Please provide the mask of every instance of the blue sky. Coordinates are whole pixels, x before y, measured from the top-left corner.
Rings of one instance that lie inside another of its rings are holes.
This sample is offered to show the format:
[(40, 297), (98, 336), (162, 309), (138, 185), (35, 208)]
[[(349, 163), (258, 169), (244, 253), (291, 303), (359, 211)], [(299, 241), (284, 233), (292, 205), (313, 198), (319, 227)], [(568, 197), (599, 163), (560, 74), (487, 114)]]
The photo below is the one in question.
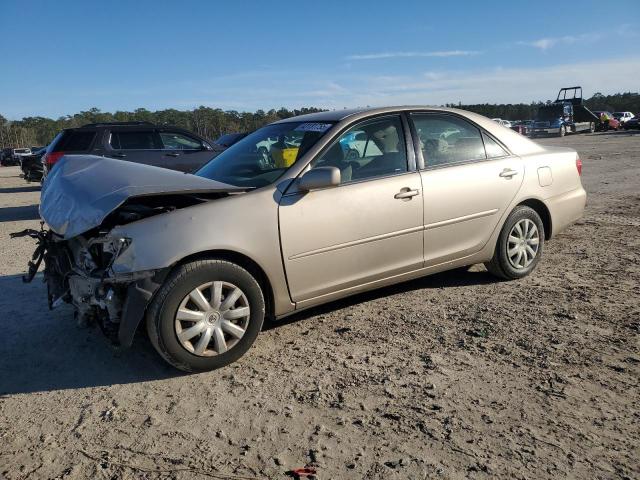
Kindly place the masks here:
[(166, 108), (189, 109), (201, 105), (246, 111), (284, 107), (315, 106), (329, 108), (416, 103), (427, 104), (492, 102), (527, 102), (552, 98), (561, 86), (581, 84), (587, 97), (596, 92), (640, 91), (640, 0), (560, 2), (556, 1), (462, 1), (451, 2), (413, 1), (230, 1), (162, 0), (112, 1), (62, 0), (58, 1), (0, 0), (2, 35), (0, 42), (0, 114), (11, 119), (37, 115), (56, 117), (95, 107), (105, 111)]

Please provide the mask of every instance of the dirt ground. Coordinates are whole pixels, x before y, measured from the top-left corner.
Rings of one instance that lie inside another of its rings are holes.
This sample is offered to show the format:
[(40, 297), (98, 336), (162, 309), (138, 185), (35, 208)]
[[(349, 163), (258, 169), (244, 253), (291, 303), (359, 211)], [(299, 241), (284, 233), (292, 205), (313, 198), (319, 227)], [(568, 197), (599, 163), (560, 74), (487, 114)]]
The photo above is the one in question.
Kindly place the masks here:
[(69, 306), (48, 312), (43, 283), (21, 284), (20, 276), (34, 247), (31, 239), (9, 239), (10, 232), (37, 225), (38, 187), (19, 178), (17, 166), (0, 170), (0, 479), (42, 478), (284, 478), (288, 469), (316, 464), (319, 479), (396, 478), (638, 479), (640, 468), (640, 134), (618, 132), (539, 140), (543, 143), (576, 147), (584, 162), (583, 181), (589, 195), (585, 218), (545, 246), (544, 257), (534, 274), (520, 281), (497, 282), (479, 265), (467, 272), (441, 274), (355, 297), (301, 314), (278, 325), (268, 325), (248, 354), (232, 366), (211, 373), (184, 375), (165, 365), (141, 334), (131, 350), (119, 351), (109, 346), (98, 330), (75, 327)]

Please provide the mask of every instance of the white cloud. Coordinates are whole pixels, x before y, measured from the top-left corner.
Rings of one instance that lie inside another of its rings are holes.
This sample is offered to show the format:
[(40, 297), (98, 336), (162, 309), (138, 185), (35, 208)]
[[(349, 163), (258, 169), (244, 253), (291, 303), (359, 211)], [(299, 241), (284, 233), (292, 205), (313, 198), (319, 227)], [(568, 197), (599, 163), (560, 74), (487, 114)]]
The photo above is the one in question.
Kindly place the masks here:
[(559, 45), (570, 45), (579, 43), (584, 44), (590, 44), (595, 42), (602, 38), (602, 34), (593, 33), (588, 34), (571, 35), (560, 37), (548, 37), (530, 41), (520, 41), (516, 43), (519, 45), (523, 45), (537, 48), (543, 51)]
[(447, 51), (439, 51), (425, 52), (415, 51), (393, 52), (386, 52), (366, 54), (356, 54), (345, 57), (346, 60), (373, 60), (377, 59), (400, 58), (429, 57), (440, 57), (444, 58), (449, 57), (464, 56), (477, 55), (483, 52), (464, 50), (449, 50)]

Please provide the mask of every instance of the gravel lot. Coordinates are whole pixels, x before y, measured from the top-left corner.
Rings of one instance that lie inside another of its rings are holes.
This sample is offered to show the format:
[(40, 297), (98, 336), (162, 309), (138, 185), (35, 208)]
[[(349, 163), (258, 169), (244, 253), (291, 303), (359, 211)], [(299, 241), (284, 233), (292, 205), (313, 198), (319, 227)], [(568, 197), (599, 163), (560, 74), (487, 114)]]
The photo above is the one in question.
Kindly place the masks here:
[(267, 327), (248, 354), (233, 366), (212, 373), (181, 375), (163, 363), (142, 334), (127, 352), (110, 347), (97, 329), (78, 329), (67, 306), (48, 312), (43, 283), (22, 284), (20, 278), (35, 244), (29, 239), (9, 239), (9, 232), (37, 226), (39, 188), (20, 179), (18, 167), (0, 168), (0, 319), (0, 478), (285, 478), (285, 471), (314, 462), (320, 479), (382, 478), (640, 478), (640, 134), (619, 132), (546, 139), (541, 143), (576, 147), (584, 162), (583, 182), (589, 194), (586, 217), (547, 245), (542, 262), (532, 276), (515, 282), (497, 282), (479, 265), (467, 272), (441, 274), (347, 299)]

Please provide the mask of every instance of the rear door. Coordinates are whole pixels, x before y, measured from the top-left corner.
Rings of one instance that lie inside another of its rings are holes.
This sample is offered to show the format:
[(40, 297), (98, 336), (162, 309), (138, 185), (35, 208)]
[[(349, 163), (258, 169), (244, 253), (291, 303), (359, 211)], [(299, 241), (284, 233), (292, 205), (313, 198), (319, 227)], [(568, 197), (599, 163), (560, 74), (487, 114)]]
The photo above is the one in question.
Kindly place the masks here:
[(104, 155), (107, 157), (145, 164), (152, 165), (156, 164), (155, 160), (159, 157), (161, 150), (161, 145), (160, 140), (154, 128), (144, 129), (123, 129), (114, 128), (108, 132), (105, 142), (105, 150)]
[(162, 146), (162, 150), (156, 160), (156, 165), (186, 172), (193, 172), (209, 161), (215, 154), (211, 147), (201, 140), (196, 137), (181, 131), (160, 129), (158, 133)]
[(524, 177), (523, 159), (512, 155), (492, 137), (461, 117), (442, 113), (412, 113), (411, 118), (415, 133), (419, 139), (420, 148), (418, 153), (423, 167), (420, 172), (423, 188), (425, 234), (424, 239), (425, 265), (430, 266), (465, 257), (478, 252), (487, 242), (519, 189)]

